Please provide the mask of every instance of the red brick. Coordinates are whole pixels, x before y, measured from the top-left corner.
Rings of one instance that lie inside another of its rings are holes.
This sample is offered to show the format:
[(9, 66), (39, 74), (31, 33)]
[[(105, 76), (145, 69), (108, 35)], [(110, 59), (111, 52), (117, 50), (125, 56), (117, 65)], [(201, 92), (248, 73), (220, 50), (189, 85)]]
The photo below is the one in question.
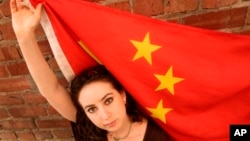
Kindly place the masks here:
[[(3, 52), (1, 48), (0, 49), (0, 62), (3, 61), (5, 61), (6, 60)], [(1, 40), (1, 31), (0, 33), (0, 42)]]
[(9, 5), (9, 0), (3, 0), (3, 2), (4, 3), (0, 4), (1, 14), (2, 14), (6, 17), (9, 17), (11, 15)]
[(46, 116), (47, 114), (46, 109), (44, 107), (38, 106), (31, 106), (31, 105), (27, 107), (17, 107), (9, 108), (9, 113), (14, 117), (31, 117), (42, 116)]
[(243, 8), (239, 8), (226, 10), (214, 12), (204, 13), (206, 14), (194, 15), (190, 16), (183, 19), (184, 24), (192, 26), (210, 29), (220, 29), (227, 28), (242, 27), (244, 26), (247, 12), (247, 7), (241, 7)]
[(74, 137), (73, 136), (73, 134), (71, 130), (53, 130), (53, 134), (58, 138), (60, 138), (65, 139)]
[(23, 132), (18, 132), (16, 133), (18, 137), (19, 140), (36, 140), (36, 138), (34, 134), (32, 133), (34, 132), (29, 131), (25, 131)]
[(29, 71), (25, 62), (21, 61), (23, 62), (15, 62), (7, 65), (7, 68), (12, 76), (21, 75), (25, 75), (29, 74)]
[[(2, 33), (0, 31), (0, 41), (4, 40), (3, 37)], [(0, 59), (1, 59), (1, 58), (0, 57)]]
[(4, 132), (0, 133), (0, 140), (7, 141), (12, 141), (17, 140), (17, 138), (14, 132)]
[(52, 51), (49, 43), (48, 40), (40, 40), (42, 41), (38, 41), (38, 44), (42, 53), (44, 54), (42, 55), (52, 55)]
[(236, 0), (203, 0), (202, 3), (202, 7), (205, 8), (214, 8), (226, 6), (234, 4), (238, 1)]
[(133, 0), (133, 12), (137, 14), (148, 16), (152, 16), (162, 14), (164, 13), (164, 1), (162, 0)]
[(5, 66), (0, 65), (0, 78), (5, 78), (9, 76), (8, 72), (6, 71)]
[(170, 18), (172, 19), (167, 19), (168, 23), (169, 22), (180, 24), (180, 19), (178, 18)]
[(250, 35), (250, 30), (243, 30), (245, 31), (235, 32), (237, 33), (245, 35)]
[(71, 127), (70, 122), (65, 119), (49, 119), (47, 120), (37, 120), (37, 127), (41, 129), (42, 128), (69, 128)]
[(15, 60), (20, 59), (21, 57), (19, 53), (17, 48), (13, 47), (3, 47), (1, 48), (0, 49), (0, 61)]
[(67, 87), (69, 86), (69, 84), (65, 77), (62, 75), (57, 75), (57, 76), (59, 80), (59, 82), (62, 86)]
[(31, 129), (35, 128), (35, 126), (32, 120), (21, 121), (17, 121), (9, 120), (7, 121), (0, 121), (0, 124), (3, 129), (16, 129), (18, 130), (23, 129), (21, 130), (26, 129)]
[(48, 63), (50, 67), (53, 71), (60, 71), (60, 69), (54, 57), (53, 58), (49, 58), (49, 60), (47, 60)]
[(23, 101), (24, 99), (25, 103), (32, 104), (43, 104), (47, 103), (47, 100), (40, 94), (32, 92), (28, 92), (23, 94), (22, 93)]
[(51, 115), (61, 115), (50, 105), (48, 108), (48, 114)]
[[(2, 108), (0, 110), (0, 119), (3, 119), (9, 117), (9, 116), (6, 110)], [(2, 99), (1, 98), (1, 100), (2, 100)]]
[(53, 139), (53, 136), (50, 131), (34, 131), (34, 133), (37, 139), (40, 140)]
[(0, 26), (0, 31), (2, 34), (4, 40), (12, 40), (16, 39), (16, 37), (12, 27), (11, 22), (7, 23), (9, 24), (4, 24)]
[(130, 6), (129, 1), (120, 1), (122, 2), (118, 2), (114, 3), (115, 2), (107, 4), (106, 6), (117, 9), (124, 11), (126, 11), (130, 12), (131, 10), (130, 11)]
[(1, 101), (0, 99), (0, 105), (19, 105), (24, 103), (22, 97), (18, 94), (1, 94), (0, 97)]
[(199, 1), (200, 0), (168, 0), (166, 5), (165, 12), (168, 13), (184, 12), (189, 11), (196, 10), (198, 9)]
[(247, 19), (247, 25), (250, 26), (250, 14), (249, 12)]
[(10, 79), (5, 79), (0, 80), (0, 92), (16, 91), (25, 90), (30, 90), (32, 89), (32, 85), (30, 81), (26, 78), (12, 78)]
[(36, 30), (35, 34), (37, 35), (35, 36), (42, 38), (40, 37), (45, 37), (45, 34), (43, 29), (41, 25), (40, 24)]

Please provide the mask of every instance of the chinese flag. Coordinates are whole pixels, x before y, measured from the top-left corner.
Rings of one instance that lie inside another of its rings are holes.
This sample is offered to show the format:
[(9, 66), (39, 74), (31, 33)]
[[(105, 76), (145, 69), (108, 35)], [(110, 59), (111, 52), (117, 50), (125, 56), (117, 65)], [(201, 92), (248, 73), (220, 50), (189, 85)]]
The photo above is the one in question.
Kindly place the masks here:
[(66, 77), (69, 81), (83, 69), (90, 66), (100, 63), (104, 64), (117, 78), (132, 95), (150, 116), (170, 135), (172, 140), (179, 141), (229, 141), (229, 124), (250, 124), (250, 37), (246, 36), (223, 33), (201, 29), (170, 23), (117, 10), (80, 0), (31, 0), (32, 5), (36, 6), (38, 2), (42, 2), (46, 11), (43, 16), (42, 24), (54, 53), (61, 68)]

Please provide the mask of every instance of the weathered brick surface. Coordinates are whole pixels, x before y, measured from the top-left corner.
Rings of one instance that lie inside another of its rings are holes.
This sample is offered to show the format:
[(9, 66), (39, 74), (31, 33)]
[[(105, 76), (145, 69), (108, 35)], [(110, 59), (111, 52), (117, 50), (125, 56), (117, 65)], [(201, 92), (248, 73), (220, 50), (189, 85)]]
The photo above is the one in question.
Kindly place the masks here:
[(152, 16), (160, 14), (163, 14), (164, 12), (164, 1), (162, 0), (134, 0), (132, 1), (133, 3), (133, 12), (137, 14), (148, 16)]
[[(62, 118), (57, 111), (47, 103), (46, 99), (39, 93), (35, 84), (29, 73), (21, 52), (19, 46), (17, 45), (16, 38), (11, 26), (11, 16), (9, 6), (9, 0), (0, 0), (0, 130), (0, 140), (6, 141), (25, 140), (38, 140), (42, 141), (51, 140), (65, 140), (69, 141), (73, 139), (72, 132), (70, 126), (70, 122)], [(203, 28), (228, 32), (250, 35), (250, 8), (249, 4), (250, 0), (89, 0), (87, 1), (98, 3), (104, 6), (137, 14), (176, 23)], [(40, 25), (36, 32), (36, 34), (41, 51), (49, 65), (58, 77), (59, 81), (63, 86), (68, 87), (68, 83), (61, 73), (60, 69), (54, 58), (50, 47), (43, 30)]]
[(26, 63), (23, 61), (19, 62), (16, 62), (10, 63), (6, 65), (8, 70), (12, 76), (25, 75), (29, 74), (29, 73)]
[(130, 12), (131, 11), (130, 4), (128, 0), (124, 1), (118, 2), (114, 2), (106, 4), (106, 6), (117, 9), (125, 11), (129, 11)]
[(40, 49), (44, 56), (49, 55), (53, 54), (52, 53), (52, 51), (49, 45), (48, 40), (40, 40), (42, 41), (38, 41), (38, 46), (39, 44)]
[(7, 110), (3, 108), (0, 108), (0, 119), (4, 119), (8, 117), (9, 117)]
[(17, 121), (10, 120), (6, 120), (8, 121), (0, 121), (0, 124), (2, 128), (6, 130), (7, 129), (13, 129), (11, 130), (15, 129), (20, 130), (29, 129), (33, 129), (35, 126), (32, 120), (19, 121), (15, 120)]
[(49, 106), (48, 109), (48, 114), (51, 115), (59, 115), (59, 113), (51, 106)]
[(0, 100), (1, 98), (0, 102), (0, 106), (9, 105), (7, 106), (14, 105), (20, 105), (24, 103), (24, 102), (22, 98), (19, 93), (14, 93), (16, 94), (0, 94)]
[(9, 108), (9, 113), (14, 117), (20, 118), (21, 117), (31, 117), (46, 116), (47, 114), (46, 108), (45, 107), (37, 106), (31, 106), (31, 105), (27, 107), (17, 107)]
[(29, 131), (24, 131), (20, 132), (17, 132), (17, 135), (20, 140), (36, 140), (36, 138), (33, 132)]
[(3, 61), (11, 61), (21, 59), (20, 53), (19, 52), (17, 48), (13, 47), (9, 46), (11, 47), (1, 47), (0, 50), (0, 62)]
[(0, 78), (4, 78), (9, 76), (9, 75), (4, 65), (0, 65)]
[(2, 38), (5, 40), (12, 40), (16, 39), (15, 35), (13, 31), (11, 23), (8, 23), (0, 26), (0, 31), (2, 34)]
[(46, 99), (40, 94), (37, 92), (27, 92), (23, 94), (22, 95), (23, 101), (27, 104), (43, 104), (47, 103)]
[(219, 7), (228, 6), (236, 3), (238, 0), (203, 0), (202, 3), (202, 7), (205, 8), (215, 8)]
[(51, 119), (39, 120), (39, 118), (36, 122), (38, 127), (41, 129), (44, 128), (66, 128), (70, 127), (70, 122), (64, 119)]
[(11, 13), (10, 14), (9, 4), (9, 0), (1, 0), (2, 2), (0, 5), (1, 13), (2, 11), (3, 16), (8, 17), (10, 17)]
[(3, 79), (1, 80), (0, 78), (0, 92), (8, 92), (25, 90), (30, 90), (32, 89), (32, 85), (29, 79), (27, 78), (11, 78), (7, 79)]
[(238, 8), (226, 10), (220, 10), (218, 11), (201, 14), (195, 15), (190, 16), (183, 19), (184, 24), (198, 27), (210, 29), (219, 29), (228, 28), (241, 27), (245, 25), (246, 18), (247, 16), (247, 12), (248, 8), (246, 7), (241, 7), (243, 8)]
[(168, 0), (166, 4), (166, 8), (165, 12), (170, 13), (182, 12), (193, 11), (198, 9), (199, 0)]
[(17, 137), (15, 133), (13, 132), (0, 132), (0, 139), (4, 141), (13, 141), (17, 140)]
[(34, 131), (34, 133), (37, 139), (40, 140), (44, 140), (53, 139), (53, 136), (51, 132), (49, 131), (51, 130), (46, 130), (48, 131)]
[(54, 130), (53, 133), (57, 138), (64, 138), (62, 139), (72, 138), (73, 136), (73, 134), (71, 130)]

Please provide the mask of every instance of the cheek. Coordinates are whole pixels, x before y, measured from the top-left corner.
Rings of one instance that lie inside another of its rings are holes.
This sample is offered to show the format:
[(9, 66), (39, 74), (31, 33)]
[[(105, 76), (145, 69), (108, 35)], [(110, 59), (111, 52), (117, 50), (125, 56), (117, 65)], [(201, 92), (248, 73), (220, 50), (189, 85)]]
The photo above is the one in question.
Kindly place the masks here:
[(95, 125), (100, 128), (100, 124), (101, 124), (99, 119), (97, 118), (99, 117), (94, 114), (90, 114), (86, 113), (87, 116), (91, 122)]
[(118, 115), (123, 115), (123, 117), (126, 113), (126, 107), (124, 102), (121, 98), (120, 100), (115, 103), (117, 104), (114, 104), (112, 110), (113, 112), (111, 113)]

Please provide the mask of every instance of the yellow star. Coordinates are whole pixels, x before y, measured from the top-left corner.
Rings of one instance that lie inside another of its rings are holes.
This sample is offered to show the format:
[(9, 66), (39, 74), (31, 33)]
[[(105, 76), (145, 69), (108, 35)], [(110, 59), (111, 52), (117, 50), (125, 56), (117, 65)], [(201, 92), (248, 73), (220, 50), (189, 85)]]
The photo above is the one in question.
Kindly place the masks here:
[(173, 109), (171, 108), (164, 108), (163, 106), (163, 102), (161, 99), (156, 108), (146, 108), (152, 113), (151, 115), (152, 117), (160, 119), (162, 122), (166, 124), (166, 117), (165, 117), (167, 113), (171, 111)]
[(173, 75), (172, 66), (171, 66), (165, 75), (159, 75), (155, 74), (155, 76), (161, 83), (156, 89), (156, 91), (161, 90), (167, 88), (165, 89), (169, 90), (172, 95), (174, 95), (174, 85), (179, 82), (185, 79), (177, 77), (175, 77)]
[(148, 61), (151, 66), (152, 64), (152, 58), (151, 60), (152, 56), (151, 58), (152, 51), (153, 52), (159, 49), (160, 47), (161, 46), (151, 44), (150, 42), (150, 38), (149, 33), (147, 33), (142, 42), (133, 40), (130, 40), (133, 45), (137, 48), (137, 52), (133, 59), (134, 62), (135, 60), (140, 58), (143, 57)]

